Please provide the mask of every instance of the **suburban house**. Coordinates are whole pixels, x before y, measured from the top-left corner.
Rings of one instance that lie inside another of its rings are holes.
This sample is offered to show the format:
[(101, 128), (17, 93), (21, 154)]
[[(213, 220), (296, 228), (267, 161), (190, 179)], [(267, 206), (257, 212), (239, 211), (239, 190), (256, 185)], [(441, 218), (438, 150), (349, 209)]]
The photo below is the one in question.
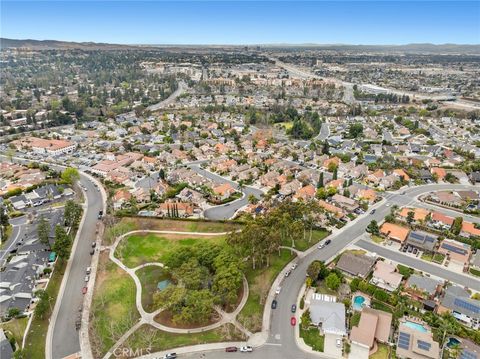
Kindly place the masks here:
[(450, 229), (453, 224), (454, 220), (454, 218), (450, 217), (438, 212), (435, 211), (431, 213), (431, 218), (430, 222), (432, 227), (438, 229), (442, 229), (446, 230)]
[(188, 217), (193, 215), (193, 206), (191, 203), (173, 202), (166, 202), (160, 204), (157, 210), (158, 215), (169, 217)]
[(396, 354), (398, 358), (421, 359), (425, 359), (429, 358), (434, 359), (438, 359), (440, 355), (440, 350), (439, 343), (434, 340), (431, 330), (423, 326), (424, 330), (420, 330), (410, 326), (408, 321), (402, 321), (399, 327), (399, 333), (397, 343)]
[[(318, 293), (314, 293), (311, 299), (309, 308), (311, 323), (319, 328), (320, 332), (324, 334), (325, 338), (325, 354), (335, 357), (339, 357), (337, 350), (337, 341), (343, 339), (343, 337), (347, 335), (345, 308), (344, 304), (336, 301), (336, 297)], [(329, 350), (333, 350), (330, 353)]]
[(353, 326), (350, 334), (351, 350), (348, 358), (355, 359), (368, 359), (369, 355), (375, 353), (377, 350), (377, 342), (384, 343), (388, 343), (390, 335), (392, 318), (392, 314), (382, 311), (366, 307), (362, 309), (360, 320), (358, 326)]
[(460, 233), (460, 235), (467, 238), (478, 237), (480, 238), (480, 229), (476, 227), (474, 223), (463, 221), (462, 223), (462, 227)]
[(480, 302), (470, 298), (470, 293), (458, 286), (451, 286), (446, 289), (444, 297), (440, 301), (437, 311), (438, 314), (449, 312), (459, 321), (463, 324), (474, 329), (480, 329)]
[(236, 190), (228, 183), (223, 183), (225, 184), (218, 185), (213, 187), (212, 190), (216, 200), (222, 201), (228, 198), (236, 192)]
[(406, 241), (406, 245), (417, 249), (424, 252), (429, 252), (431, 253), (435, 251), (437, 244), (438, 237), (434, 235), (425, 232), (419, 231), (411, 231)]
[(388, 239), (396, 241), (402, 243), (408, 238), (408, 235), (410, 231), (410, 229), (399, 225), (387, 222), (383, 223), (383, 224), (380, 229), (380, 233), (387, 237)]
[(336, 268), (349, 275), (354, 277), (357, 276), (361, 278), (366, 278), (370, 273), (375, 263), (376, 259), (373, 257), (362, 254), (355, 254), (348, 252), (344, 252), (341, 256), (336, 266)]
[(442, 254), (446, 255), (450, 260), (450, 261), (454, 262), (463, 266), (467, 266), (469, 262), (472, 253), (471, 246), (468, 244), (448, 239), (444, 239), (440, 245), (437, 251)]
[(427, 218), (427, 217), (430, 213), (430, 211), (426, 209), (422, 208), (411, 208), (405, 207), (399, 212), (399, 216), (404, 218), (405, 220), (408, 216), (409, 212), (413, 212), (414, 213), (414, 217), (413, 218), (415, 222), (425, 222)]
[(396, 266), (393, 265), (384, 261), (377, 261), (374, 269), (372, 278), (371, 283), (379, 287), (391, 292), (398, 288), (403, 278), (401, 274), (396, 271)]
[(443, 286), (441, 281), (434, 279), (430, 277), (423, 276), (416, 274), (412, 274), (408, 279), (404, 285), (404, 289), (413, 299), (417, 300), (421, 300), (425, 299), (432, 300), (438, 295), (440, 294)]

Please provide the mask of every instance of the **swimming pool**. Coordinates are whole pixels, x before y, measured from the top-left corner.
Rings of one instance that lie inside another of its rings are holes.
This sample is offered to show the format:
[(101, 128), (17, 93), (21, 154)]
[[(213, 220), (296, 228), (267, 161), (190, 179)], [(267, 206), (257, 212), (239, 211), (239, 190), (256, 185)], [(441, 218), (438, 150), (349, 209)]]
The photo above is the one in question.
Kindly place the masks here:
[(365, 304), (365, 299), (363, 296), (359, 295), (358, 295), (354, 297), (353, 305), (353, 309), (357, 311), (361, 311)]
[(447, 347), (451, 348), (455, 346), (460, 344), (461, 343), (457, 338), (451, 337), (450, 337), (446, 345), (447, 345)]
[(404, 325), (416, 330), (424, 333), (428, 332), (427, 328), (421, 324), (414, 322), (410, 321), (406, 321), (405, 320)]

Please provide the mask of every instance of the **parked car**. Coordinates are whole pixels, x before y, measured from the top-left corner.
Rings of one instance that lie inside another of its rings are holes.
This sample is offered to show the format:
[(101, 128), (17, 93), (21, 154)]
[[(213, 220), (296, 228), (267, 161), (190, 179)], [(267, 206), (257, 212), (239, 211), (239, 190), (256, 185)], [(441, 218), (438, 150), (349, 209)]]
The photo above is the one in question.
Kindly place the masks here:
[(271, 308), (274, 309), (278, 308), (277, 307), (278, 302), (275, 300), (273, 300), (271, 304)]
[(276, 295), (280, 294), (281, 289), (280, 285), (279, 288), (278, 286), (275, 292), (275, 294), (278, 294)]
[(370, 214), (373, 215), (376, 211), (376, 209), (372, 209), (374, 210), (371, 210)]
[(285, 273), (285, 277), (288, 277), (291, 273), (291, 271), (289, 270)]
[(177, 354), (175, 353), (168, 353), (164, 355), (163, 358), (164, 359), (173, 359), (177, 358)]
[(82, 288), (82, 294), (86, 294), (87, 292), (87, 287), (86, 286)]
[(331, 242), (330, 238), (329, 240), (328, 238), (325, 242), (325, 245), (329, 245)]
[(92, 255), (96, 252), (94, 251), (96, 250), (92, 249), (91, 248), (90, 255)]
[(99, 211), (98, 215), (98, 219), (101, 219), (103, 215), (103, 211), (101, 211), (103, 210)]
[(417, 248), (414, 248), (413, 250), (413, 254), (416, 254), (417, 252)]
[(224, 350), (227, 352), (237, 352), (238, 350), (238, 348), (236, 347), (228, 347)]
[(85, 282), (88, 282), (89, 280), (89, 275), (86, 275), (85, 278)]
[(92, 248), (95, 248), (96, 247), (96, 243), (94, 240), (92, 243)]
[(339, 338), (337, 338), (336, 341), (336, 345), (339, 349), (342, 345), (342, 340)]
[(291, 268), (291, 270), (295, 270), (297, 267), (297, 263), (294, 263)]
[(240, 348), (240, 352), (252, 352), (253, 350), (254, 349), (250, 346), (243, 346)]
[(86, 272), (86, 273), (88, 276), (91, 272), (91, 267), (87, 267)]
[(291, 325), (294, 326), (296, 325), (296, 317), (291, 317), (290, 322)]
[(322, 243), (318, 245), (318, 249), (322, 249), (326, 246)]
[(294, 303), (291, 307), (291, 312), (294, 313), (296, 312), (297, 307)]

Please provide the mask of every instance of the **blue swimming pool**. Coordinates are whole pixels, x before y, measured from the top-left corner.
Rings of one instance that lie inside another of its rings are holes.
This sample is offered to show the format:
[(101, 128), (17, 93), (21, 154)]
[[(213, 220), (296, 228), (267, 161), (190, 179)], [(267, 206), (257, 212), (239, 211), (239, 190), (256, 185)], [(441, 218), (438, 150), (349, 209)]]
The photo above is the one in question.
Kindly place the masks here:
[(416, 330), (420, 332), (426, 333), (428, 331), (426, 327), (421, 324), (415, 322), (409, 321), (405, 321), (404, 325)]
[(353, 304), (353, 309), (357, 311), (361, 311), (363, 307), (365, 304), (365, 299), (363, 296), (359, 295), (358, 295), (354, 297)]
[(447, 347), (451, 348), (455, 346), (460, 344), (461, 343), (457, 338), (451, 337), (450, 337), (446, 345), (447, 345)]

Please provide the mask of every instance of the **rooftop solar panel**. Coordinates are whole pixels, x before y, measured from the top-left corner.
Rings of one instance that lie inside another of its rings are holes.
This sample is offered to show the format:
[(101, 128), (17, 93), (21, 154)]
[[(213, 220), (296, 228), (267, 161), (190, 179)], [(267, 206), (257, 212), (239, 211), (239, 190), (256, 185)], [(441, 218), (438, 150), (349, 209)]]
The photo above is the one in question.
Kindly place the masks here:
[(477, 359), (479, 358), (477, 354), (468, 350), (464, 349), (461, 353), (460, 355), (460, 359)]
[(417, 340), (417, 344), (418, 348), (424, 350), (429, 351), (431, 347), (431, 343), (426, 342), (421, 340)]
[(464, 255), (468, 252), (466, 250), (462, 249), (447, 243), (444, 243), (440, 246), (443, 248), (447, 250), (458, 254)]
[(478, 314), (480, 313), (480, 305), (477, 305), (473, 303), (467, 301), (460, 298), (455, 298), (454, 300), (454, 304), (459, 307), (470, 311)]

